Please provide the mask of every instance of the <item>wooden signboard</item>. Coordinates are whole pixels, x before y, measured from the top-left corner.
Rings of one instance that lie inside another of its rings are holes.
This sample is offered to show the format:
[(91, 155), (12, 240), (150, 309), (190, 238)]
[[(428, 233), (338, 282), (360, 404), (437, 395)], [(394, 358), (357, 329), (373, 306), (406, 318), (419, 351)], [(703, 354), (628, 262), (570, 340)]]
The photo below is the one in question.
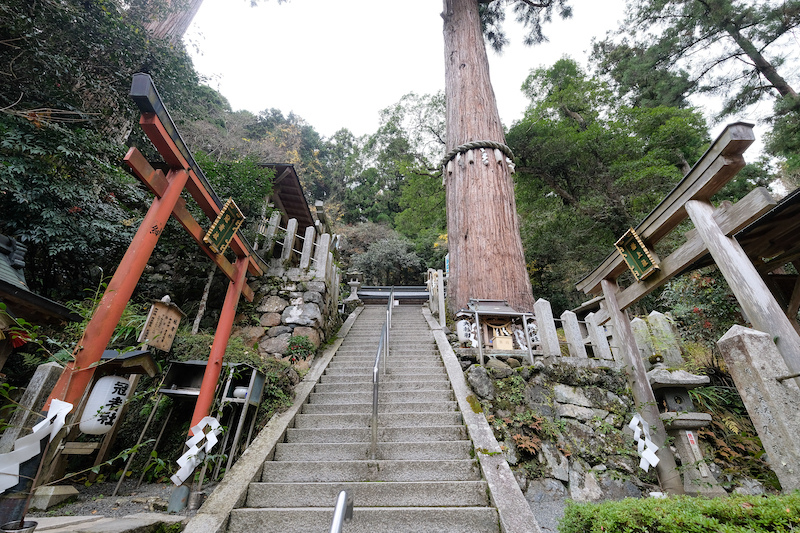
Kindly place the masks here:
[(154, 302), (149, 313), (144, 327), (138, 340), (147, 344), (147, 346), (168, 352), (171, 348), (181, 320), (185, 315), (175, 304), (167, 302), (160, 301)]
[(615, 244), (630, 270), (638, 281), (645, 279), (656, 271), (659, 267), (656, 260), (653, 255), (633, 228), (630, 228)]
[(224, 253), (236, 233), (242, 224), (245, 218), (234, 202), (232, 198), (229, 198), (214, 222), (204, 237), (203, 240), (215, 254), (220, 254)]

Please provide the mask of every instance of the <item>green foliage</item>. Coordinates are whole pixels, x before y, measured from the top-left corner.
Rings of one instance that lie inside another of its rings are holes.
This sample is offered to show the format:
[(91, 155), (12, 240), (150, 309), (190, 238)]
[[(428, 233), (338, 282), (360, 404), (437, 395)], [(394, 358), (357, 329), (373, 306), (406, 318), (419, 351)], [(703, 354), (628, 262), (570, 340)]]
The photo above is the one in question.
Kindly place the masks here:
[(315, 347), (308, 337), (304, 335), (296, 336), (294, 335), (290, 337), (287, 350), (284, 355), (289, 358), (293, 363), (301, 359), (305, 359), (315, 353), (316, 349)]
[(717, 340), (735, 324), (745, 324), (738, 302), (722, 276), (716, 270), (704, 269), (675, 279), (668, 283), (661, 296), (662, 302), (668, 307), (677, 323), (683, 339), (703, 343), (709, 347), (715, 347)]
[(517, 22), (522, 23), (527, 31), (523, 40), (524, 44), (529, 45), (541, 43), (547, 40), (542, 31), (542, 23), (550, 22), (554, 11), (563, 19), (570, 18), (572, 14), (572, 8), (567, 4), (567, 0), (547, 0), (532, 2), (525, 0), (496, 0), (479, 3), (479, 11), (484, 37), (495, 50), (499, 52), (509, 42), (502, 28), (502, 24), (505, 19), (506, 6), (510, 6)]
[(380, 285), (416, 285), (422, 283), (422, 263), (419, 257), (410, 249), (410, 243), (404, 240), (396, 238), (387, 238), (373, 243), (368, 247), (367, 251), (354, 257), (352, 261), (352, 268), (363, 273), (365, 284)]
[(533, 71), (522, 88), (532, 100), (524, 119), (513, 126), (506, 137), (517, 158), (516, 191), (523, 243), (534, 293), (551, 301), (557, 314), (580, 303), (580, 297), (574, 290), (574, 284), (613, 250), (613, 244), (629, 227), (634, 226), (668, 193), (703, 151), (708, 136), (703, 119), (695, 111), (670, 107), (637, 108), (623, 105), (603, 83), (586, 75), (572, 59), (564, 58), (549, 67)]
[(679, 102), (686, 92), (711, 92), (725, 97), (721, 116), (734, 114), (766, 97), (786, 97), (794, 92), (789, 85), (796, 69), (782, 57), (794, 47), (793, 32), (800, 23), (800, 2), (793, 0), (787, 2), (718, 0), (706, 2), (683, 0), (630, 1), (628, 15), (615, 40), (610, 38), (594, 47), (602, 68), (618, 82), (622, 93), (633, 93), (634, 100), (640, 100), (657, 91), (664, 90), (673, 101)]
[(749, 533), (787, 531), (800, 527), (800, 494), (796, 491), (790, 494), (778, 496), (731, 496), (727, 498), (708, 499), (700, 497), (673, 497), (666, 499), (629, 499), (599, 503), (569, 504), (557, 530), (561, 533), (625, 533), (639, 532), (675, 533), (715, 531), (729, 533)]

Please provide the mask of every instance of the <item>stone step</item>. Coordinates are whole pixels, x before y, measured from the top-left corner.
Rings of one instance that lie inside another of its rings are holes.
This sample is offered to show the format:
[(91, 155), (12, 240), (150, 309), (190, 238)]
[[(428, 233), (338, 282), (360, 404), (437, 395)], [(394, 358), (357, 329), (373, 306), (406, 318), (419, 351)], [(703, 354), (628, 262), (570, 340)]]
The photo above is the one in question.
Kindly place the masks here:
[[(427, 402), (450, 401), (455, 400), (452, 391), (424, 391), (402, 392), (383, 392), (379, 391), (379, 403), (388, 402), (396, 403), (415, 402)], [(325, 393), (311, 393), (309, 403), (316, 404), (336, 404), (363, 403), (372, 402), (372, 391), (363, 393), (350, 393), (346, 395)]]
[(444, 460), (413, 460), (409, 461), (397, 460), (356, 460), (316, 463), (305, 461), (265, 461), (260, 480), (272, 482), (333, 482), (356, 481), (372, 482), (419, 481), (480, 480), (480, 468), (473, 459), (446, 459)]
[[(340, 461), (365, 460), (369, 458), (369, 443), (278, 443), (276, 447), (274, 461), (290, 460), (299, 461)], [(466, 440), (457, 441), (429, 442), (402, 442), (380, 443), (377, 448), (377, 459), (388, 460), (434, 460), (441, 459), (468, 458), (471, 450), (471, 442)]]
[[(446, 374), (440, 371), (435, 370), (427, 374), (420, 374), (406, 375), (394, 373), (380, 375), (380, 383), (402, 382), (411, 379), (415, 380), (432, 381), (446, 379)], [(332, 384), (333, 383), (372, 383), (372, 372), (368, 374), (354, 375), (345, 374), (337, 375), (325, 375), (321, 376), (320, 383)]]
[[(420, 381), (395, 380), (389, 381), (380, 379), (380, 390), (387, 391), (438, 390), (450, 390), (450, 383), (442, 379)], [(372, 391), (372, 381), (368, 382), (350, 382), (328, 383), (319, 383), (315, 386), (314, 391), (320, 393), (340, 393), (363, 392)]]
[[(396, 376), (406, 376), (425, 375), (439, 373), (446, 376), (446, 371), (443, 365), (427, 366), (394, 366), (389, 363), (386, 367), (387, 373)], [(365, 368), (347, 368), (346, 366), (338, 367), (326, 369), (325, 375), (329, 376), (368, 375), (371, 380), (372, 372), (372, 366)], [(383, 369), (383, 365), (381, 365), (381, 372)]]
[[(425, 412), (457, 411), (458, 407), (456, 401), (444, 401), (440, 402), (425, 402), (379, 403), (379, 414), (394, 412), (414, 413)], [(302, 409), (302, 413), (307, 414), (337, 414), (352, 413), (371, 414), (372, 410), (372, 402), (365, 402), (363, 403), (337, 404), (317, 404), (305, 403)]]
[(330, 508), (341, 490), (347, 490), (360, 507), (471, 507), (488, 505), (485, 481), (446, 481), (444, 482), (394, 482), (372, 483), (358, 482), (336, 483), (250, 483), (245, 506), (250, 508), (295, 507), (320, 508)]
[[(353, 520), (344, 526), (347, 533), (367, 533), (386, 532), (388, 527), (392, 533), (499, 533), (498, 517), (495, 509), (488, 507), (451, 507), (429, 508), (405, 507), (359, 507), (355, 501)], [(329, 531), (331, 524), (335, 500), (331, 500), (330, 509), (318, 508), (308, 508), (236, 509), (232, 512), (227, 533), (307, 533), (311, 531)]]
[[(443, 368), (445, 364), (440, 360), (429, 360), (413, 361), (394, 359), (390, 357), (386, 362), (387, 371), (396, 369), (401, 370), (412, 369)], [(374, 358), (365, 365), (361, 364), (357, 365), (352, 362), (345, 361), (339, 362), (334, 358), (328, 366), (327, 371), (334, 370), (368, 370), (370, 373), (374, 364)], [(381, 368), (383, 368), (383, 362), (381, 362)]]
[[(438, 426), (387, 427), (381, 426), (382, 416), (379, 416), (379, 426), (377, 438), (379, 442), (415, 442), (464, 440), (468, 438), (464, 425)], [(356, 429), (351, 428), (337, 429), (309, 429), (289, 428), (286, 435), (286, 442), (293, 443), (309, 443), (313, 442), (322, 443), (330, 443), (357, 442), (366, 443), (371, 441), (371, 432), (370, 428)]]
[[(445, 412), (419, 413), (389, 413), (379, 414), (379, 422), (378, 427), (397, 427), (459, 425), (463, 423), (460, 412)], [(328, 428), (341, 429), (348, 428), (357, 429), (370, 428), (371, 414), (363, 414), (347, 413), (345, 414), (298, 414), (295, 419), (295, 428), (304, 429), (317, 429)]]

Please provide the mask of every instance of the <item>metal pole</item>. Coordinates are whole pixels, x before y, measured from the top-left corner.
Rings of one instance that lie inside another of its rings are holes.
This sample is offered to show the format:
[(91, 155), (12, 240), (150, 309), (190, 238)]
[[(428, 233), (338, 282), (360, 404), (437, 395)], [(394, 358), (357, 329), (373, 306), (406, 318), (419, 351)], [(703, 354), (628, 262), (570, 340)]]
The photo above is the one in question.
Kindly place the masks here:
[(344, 521), (349, 523), (352, 519), (353, 511), (353, 497), (346, 491), (341, 491), (338, 496), (331, 527), (330, 533), (341, 533)]

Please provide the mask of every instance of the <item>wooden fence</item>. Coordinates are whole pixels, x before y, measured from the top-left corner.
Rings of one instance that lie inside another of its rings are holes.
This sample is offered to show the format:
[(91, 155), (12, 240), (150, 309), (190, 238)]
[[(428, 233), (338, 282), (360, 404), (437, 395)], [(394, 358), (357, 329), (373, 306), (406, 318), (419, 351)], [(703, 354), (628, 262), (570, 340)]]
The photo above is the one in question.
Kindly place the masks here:
[[(327, 233), (319, 233), (314, 226), (308, 226), (302, 236), (298, 231), (298, 223), (296, 219), (289, 219), (285, 227), (280, 227), (281, 215), (278, 211), (274, 212), (264, 233), (265, 241), (263, 252), (264, 259), (270, 263), (270, 275), (296, 268), (301, 273), (313, 273), (313, 280), (325, 281), (338, 288), (340, 275), (338, 269), (335, 265), (332, 251), (336, 246), (338, 236)], [(276, 245), (280, 247), (280, 257), (274, 257)]]

